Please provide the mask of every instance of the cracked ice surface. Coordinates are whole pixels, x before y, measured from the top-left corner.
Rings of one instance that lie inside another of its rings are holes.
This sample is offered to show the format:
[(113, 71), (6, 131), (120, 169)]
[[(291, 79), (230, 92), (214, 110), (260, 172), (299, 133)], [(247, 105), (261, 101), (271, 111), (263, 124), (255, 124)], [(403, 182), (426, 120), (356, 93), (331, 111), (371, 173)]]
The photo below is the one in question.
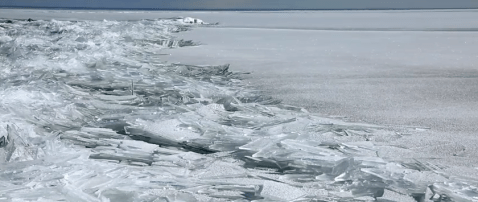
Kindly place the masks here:
[[(392, 138), (400, 138), (402, 134), (375, 125), (357, 124), (322, 118), (297, 107), (285, 105), (242, 85), (240, 73), (229, 72), (229, 66), (199, 66), (163, 63), (160, 58), (161, 49), (197, 45), (193, 42), (175, 39), (170, 33), (189, 30), (191, 19), (174, 18), (136, 21), (0, 21), (0, 199), (14, 201), (266, 201), (369, 201), (389, 191), (418, 200), (472, 200), (478, 198), (477, 180), (456, 178), (442, 174), (436, 166), (412, 159), (393, 160), (379, 157), (380, 148), (374, 142)], [(425, 174), (430, 177), (424, 179), (414, 177)]]

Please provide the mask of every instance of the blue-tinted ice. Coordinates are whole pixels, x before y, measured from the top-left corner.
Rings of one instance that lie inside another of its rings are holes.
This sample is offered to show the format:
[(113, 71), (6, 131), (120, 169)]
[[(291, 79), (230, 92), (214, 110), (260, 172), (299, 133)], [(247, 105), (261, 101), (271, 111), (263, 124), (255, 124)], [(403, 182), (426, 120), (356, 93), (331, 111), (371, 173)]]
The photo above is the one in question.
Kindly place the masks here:
[[(134, 21), (40, 21), (0, 20), (0, 199), (31, 201), (222, 201), (368, 201), (380, 197), (387, 191), (409, 196), (418, 201), (435, 200), (470, 201), (478, 197), (477, 180), (455, 178), (442, 173), (431, 165), (412, 159), (393, 160), (381, 158), (374, 140), (382, 138), (400, 138), (402, 134), (379, 126), (349, 123), (319, 117), (300, 108), (281, 104), (273, 98), (262, 95), (241, 83), (241, 74), (230, 70), (228, 65), (216, 66), (199, 66), (167, 63), (160, 58), (162, 49), (199, 45), (195, 42), (176, 39), (172, 33), (189, 30), (193, 26), (209, 26), (193, 17)], [(413, 178), (425, 172), (431, 179)]]

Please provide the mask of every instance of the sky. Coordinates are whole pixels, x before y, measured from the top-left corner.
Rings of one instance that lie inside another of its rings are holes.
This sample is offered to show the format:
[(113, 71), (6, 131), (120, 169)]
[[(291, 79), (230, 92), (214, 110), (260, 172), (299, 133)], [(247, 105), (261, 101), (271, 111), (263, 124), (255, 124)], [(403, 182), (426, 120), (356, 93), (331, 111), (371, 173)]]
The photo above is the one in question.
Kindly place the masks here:
[(72, 8), (76, 7), (101, 8), (132, 8), (177, 9), (402, 9), (453, 8), (478, 8), (478, 0), (0, 0), (0, 6), (5, 7), (11, 6), (30, 7), (68, 7)]

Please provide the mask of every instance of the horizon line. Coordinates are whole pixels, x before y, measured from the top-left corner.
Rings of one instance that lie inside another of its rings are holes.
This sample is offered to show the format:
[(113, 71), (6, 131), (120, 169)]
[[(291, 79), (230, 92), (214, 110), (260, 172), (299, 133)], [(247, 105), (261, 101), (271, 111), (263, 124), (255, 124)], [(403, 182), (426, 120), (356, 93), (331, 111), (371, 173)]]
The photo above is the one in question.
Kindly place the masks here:
[(150, 11), (154, 10), (163, 11), (341, 11), (341, 10), (345, 11), (376, 10), (471, 10), (478, 9), (478, 8), (354, 8), (332, 9), (262, 9), (264, 8), (258, 9), (200, 9), (202, 8), (196, 9), (191, 9), (169, 8), (124, 8), (92, 7), (41, 7), (19, 6), (0, 6), (0, 9), (41, 9), (64, 10), (127, 10)]

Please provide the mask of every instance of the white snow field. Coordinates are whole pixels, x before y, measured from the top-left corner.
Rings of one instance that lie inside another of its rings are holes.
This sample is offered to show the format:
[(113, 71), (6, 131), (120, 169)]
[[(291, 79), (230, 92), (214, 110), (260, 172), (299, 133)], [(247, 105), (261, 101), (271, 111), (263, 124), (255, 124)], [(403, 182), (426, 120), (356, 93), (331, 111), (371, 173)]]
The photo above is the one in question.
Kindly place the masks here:
[(478, 201), (478, 157), (476, 147), (476, 96), (478, 12), (474, 10), (400, 11), (178, 12), (36, 10), (0, 9), (0, 201)]

